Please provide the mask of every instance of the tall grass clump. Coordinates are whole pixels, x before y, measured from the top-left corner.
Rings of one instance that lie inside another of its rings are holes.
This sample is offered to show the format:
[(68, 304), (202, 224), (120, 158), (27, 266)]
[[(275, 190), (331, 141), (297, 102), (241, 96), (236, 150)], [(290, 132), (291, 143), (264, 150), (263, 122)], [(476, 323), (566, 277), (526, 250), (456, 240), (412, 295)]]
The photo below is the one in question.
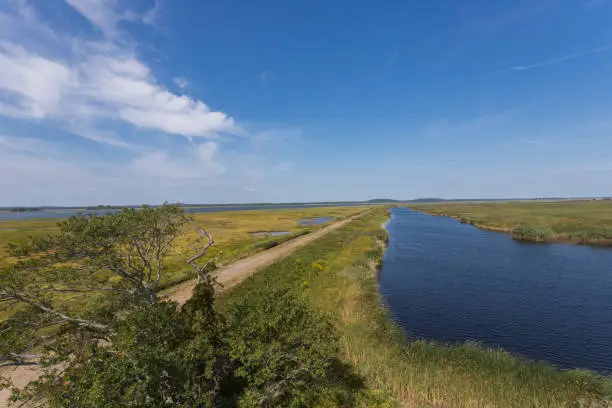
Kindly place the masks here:
[(297, 251), (290, 257), (258, 273), (221, 299), (222, 303), (241, 297), (258, 296), (262, 293), (281, 288), (301, 288), (312, 305), (330, 318), (339, 340), (339, 358), (352, 366), (363, 383), (363, 388), (353, 390), (361, 401), (370, 404), (390, 404), (389, 397), (407, 407), (610, 407), (612, 391), (612, 380), (592, 372), (579, 370), (563, 371), (548, 364), (533, 362), (501, 350), (472, 343), (449, 345), (429, 341), (408, 339), (392, 320), (377, 290), (377, 272), (381, 262), (388, 237), (380, 225), (388, 218), (383, 208), (376, 210)]
[(540, 227), (525, 225), (520, 225), (512, 230), (512, 238), (516, 240), (530, 241), (537, 242), (545, 242), (550, 240), (554, 236), (554, 232), (550, 228), (544, 227)]

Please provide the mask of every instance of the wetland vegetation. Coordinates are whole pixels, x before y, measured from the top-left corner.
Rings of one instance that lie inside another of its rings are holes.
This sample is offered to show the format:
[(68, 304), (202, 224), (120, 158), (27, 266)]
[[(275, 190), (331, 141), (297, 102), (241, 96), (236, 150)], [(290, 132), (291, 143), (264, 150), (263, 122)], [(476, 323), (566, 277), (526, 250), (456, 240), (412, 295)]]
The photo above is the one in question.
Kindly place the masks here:
[[(44, 238), (31, 230), (3, 231), (5, 243), (31, 234), (35, 239), (29, 244), (14, 245), (4, 256), (0, 284), (2, 302), (12, 310), (1, 324), (2, 348), (0, 355), (17, 362), (19, 351), (42, 353), (45, 376), (14, 396), (58, 407), (170, 406), (309, 407), (448, 407), (516, 406), (521, 407), (609, 407), (612, 384), (609, 378), (585, 370), (564, 371), (501, 351), (469, 343), (453, 346), (421, 340), (409, 340), (393, 322), (377, 291), (377, 273), (388, 237), (381, 225), (388, 219), (388, 208), (377, 207), (252, 276), (233, 290), (216, 294), (210, 259), (218, 255), (218, 262), (228, 262), (293, 235), (256, 240), (251, 232), (288, 230), (298, 234), (309, 230), (299, 226), (299, 219), (326, 216), (343, 218), (361, 211), (357, 208), (320, 209), (196, 214), (194, 224), (214, 233), (216, 244), (209, 248), (203, 231), (197, 232), (179, 208), (170, 206), (142, 211), (130, 209), (102, 217), (74, 217), (60, 226), (40, 225), (56, 238)], [(180, 309), (172, 302), (160, 301), (159, 292), (172, 283), (196, 276), (200, 279), (191, 300)], [(107, 289), (79, 304), (78, 297), (96, 288)], [(191, 268), (186, 268), (185, 259), (193, 254)], [(137, 248), (153, 248), (143, 255)]]
[(563, 200), (561, 201), (533, 201), (458, 203), (414, 204), (409, 206), (413, 209), (434, 215), (453, 217), (463, 223), (471, 224), (479, 228), (508, 233), (515, 239), (520, 240), (539, 242), (558, 242), (602, 246), (612, 246), (612, 200)]
[(223, 310), (236, 299), (263, 296), (272, 291), (303, 286), (305, 295), (312, 306), (329, 316), (339, 337), (339, 355), (355, 369), (362, 382), (355, 395), (368, 406), (387, 406), (395, 401), (405, 406), (426, 407), (556, 407), (563, 406), (606, 407), (612, 392), (612, 380), (594, 373), (580, 370), (562, 371), (546, 364), (532, 362), (504, 351), (469, 343), (453, 346), (422, 340), (409, 340), (393, 322), (377, 291), (377, 269), (383, 255), (387, 234), (381, 227), (388, 217), (387, 211), (381, 208), (326, 236), (282, 261), (255, 275), (231, 292), (221, 295), (220, 302)]

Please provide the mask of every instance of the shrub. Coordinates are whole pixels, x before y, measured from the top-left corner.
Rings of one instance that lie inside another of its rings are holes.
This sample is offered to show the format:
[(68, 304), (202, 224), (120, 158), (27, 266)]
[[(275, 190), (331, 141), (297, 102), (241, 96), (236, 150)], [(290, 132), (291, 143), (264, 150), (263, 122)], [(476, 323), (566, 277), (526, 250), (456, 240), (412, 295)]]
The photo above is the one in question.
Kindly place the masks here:
[(554, 236), (554, 232), (550, 228), (546, 227), (539, 227), (524, 225), (519, 225), (513, 229), (512, 234), (513, 239), (518, 240), (522, 240), (538, 242), (544, 242), (550, 239)]
[(337, 349), (337, 342), (332, 326), (326, 317), (312, 308), (302, 295), (291, 289), (272, 289), (250, 294), (235, 301), (230, 307), (230, 354), (237, 364), (235, 375), (242, 383), (244, 390), (240, 398), (240, 405), (247, 407), (266, 406), (309, 407), (314, 405), (331, 385), (329, 375)]

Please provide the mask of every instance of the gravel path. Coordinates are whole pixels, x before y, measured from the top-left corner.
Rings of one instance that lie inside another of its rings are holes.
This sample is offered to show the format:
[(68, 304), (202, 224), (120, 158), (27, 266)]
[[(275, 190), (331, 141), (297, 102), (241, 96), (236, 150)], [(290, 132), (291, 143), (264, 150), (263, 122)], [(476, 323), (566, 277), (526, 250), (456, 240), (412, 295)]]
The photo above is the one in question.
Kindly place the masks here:
[[(361, 215), (360, 214), (334, 223), (324, 227), (312, 233), (291, 240), (268, 250), (261, 252), (232, 264), (221, 268), (216, 271), (217, 281), (223, 285), (221, 290), (225, 291), (235, 286), (259, 270), (268, 266), (288, 256), (296, 250), (318, 239), (332, 231), (345, 225)], [(165, 298), (176, 302), (182, 306), (192, 295), (193, 289), (197, 282), (193, 280), (175, 286), (165, 293)]]

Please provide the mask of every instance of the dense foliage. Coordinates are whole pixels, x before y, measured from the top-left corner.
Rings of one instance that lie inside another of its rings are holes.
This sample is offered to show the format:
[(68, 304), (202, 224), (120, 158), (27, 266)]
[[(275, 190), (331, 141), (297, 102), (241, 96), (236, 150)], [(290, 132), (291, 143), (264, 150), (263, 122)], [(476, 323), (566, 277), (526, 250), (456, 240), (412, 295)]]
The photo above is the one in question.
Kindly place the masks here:
[[(57, 407), (177, 406), (188, 407), (239, 406), (243, 407), (312, 406), (329, 393), (337, 376), (330, 374), (334, 368), (337, 342), (327, 318), (313, 309), (303, 296), (303, 287), (261, 291), (233, 302), (225, 318), (215, 309), (215, 281), (210, 275), (208, 266), (197, 263), (214, 241), (204, 230), (202, 235), (209, 238), (208, 244), (187, 260), (200, 279), (193, 296), (182, 308), (159, 298), (159, 285), (167, 256), (189, 220), (179, 207), (166, 205), (158, 208), (127, 209), (105, 216), (76, 216), (62, 223), (58, 234), (11, 246), (11, 252), (20, 259), (2, 270), (0, 276), (0, 300), (3, 307), (13, 309), (12, 317), (0, 325), (0, 355), (5, 363), (15, 363), (34, 358), (43, 366), (43, 376), (22, 390), (15, 389), (14, 398)], [(83, 302), (79, 308), (66, 308), (62, 302), (63, 296), (82, 296)]]

